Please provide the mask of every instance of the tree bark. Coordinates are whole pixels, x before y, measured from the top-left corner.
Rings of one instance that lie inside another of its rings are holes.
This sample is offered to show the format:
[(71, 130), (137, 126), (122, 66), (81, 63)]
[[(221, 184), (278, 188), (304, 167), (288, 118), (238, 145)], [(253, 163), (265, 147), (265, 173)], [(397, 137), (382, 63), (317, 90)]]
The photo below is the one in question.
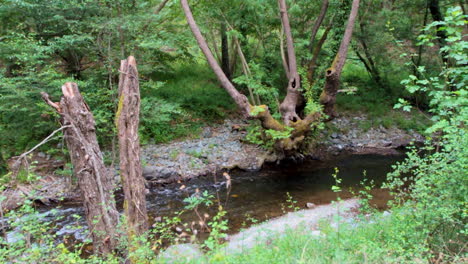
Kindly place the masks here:
[(228, 79), (231, 80), (230, 64), (229, 59), (229, 51), (228, 38), (226, 32), (226, 26), (224, 22), (222, 22), (220, 32), (221, 30), (221, 64), (223, 71)]
[(117, 234), (116, 229), (118, 222), (119, 215), (116, 209), (113, 193), (112, 175), (104, 165), (103, 158), (98, 143), (95, 132), (95, 121), (91, 112), (80, 93), (76, 84), (68, 82), (62, 86), (63, 97), (59, 103), (54, 103), (49, 100), (47, 94), (43, 93), (43, 98), (48, 104), (56, 109), (61, 116), (63, 126), (71, 126), (64, 130), (65, 141), (68, 147), (75, 174), (77, 178), (83, 199), (86, 218), (90, 231), (93, 242), (95, 252), (104, 255), (110, 253), (114, 249), (117, 244)]
[[(429, 0), (428, 6), (432, 17), (434, 22), (439, 22), (444, 20), (444, 17), (440, 9), (439, 2), (439, 0)], [(442, 25), (438, 25), (436, 26), (437, 30), (436, 35), (437, 35), (439, 44), (441, 48), (445, 47), (447, 43), (446, 44), (447, 35), (446, 31), (442, 27)], [(442, 52), (442, 61), (447, 64), (449, 63), (448, 57), (446, 52)]]
[(206, 41), (202, 35), (199, 28), (194, 19), (192, 13), (188, 4), (187, 0), (181, 0), (181, 4), (189, 26), (196, 39), (199, 46), (222, 86), (229, 94), (233, 99), (242, 112), (244, 116), (249, 116), (251, 107), (246, 96), (238, 92), (234, 86), (229, 80), (226, 76), (214, 57), (208, 46)]
[(126, 60), (122, 60), (120, 68), (119, 89), (119, 103), (116, 117), (118, 132), (120, 155), (120, 171), (125, 198), (124, 205), (124, 210), (127, 222), (127, 230), (130, 247), (136, 246), (132, 244), (134, 236), (143, 235), (148, 229), (148, 219), (146, 206), (145, 183), (142, 173), (140, 155), (140, 148), (138, 131), (140, 108), (140, 94), (137, 68), (135, 58), (131, 56)]
[(346, 59), (348, 47), (351, 40), (355, 22), (358, 12), (360, 0), (353, 0), (350, 14), (348, 20), (344, 35), (337, 54), (336, 55), (331, 67), (326, 70), (326, 74), (325, 85), (321, 95), (320, 96), (320, 102), (324, 108), (324, 113), (331, 119), (337, 116), (335, 109), (336, 97), (340, 83), (340, 79), (342, 70), (344, 66)]
[(280, 106), (280, 111), (282, 115), (283, 122), (288, 126), (291, 122), (295, 122), (301, 120), (296, 112), (296, 107), (298, 103), (301, 98), (300, 87), (300, 79), (297, 70), (297, 65), (293, 41), (286, 4), (285, 0), (278, 0), (280, 11), (281, 19), (284, 31), (286, 37), (287, 49), (288, 61), (289, 75), (288, 73), (289, 79), (286, 96)]
[(290, 76), (289, 75), (290, 72), (288, 62), (285, 54), (284, 45), (284, 30), (283, 25), (280, 30), (280, 37), (279, 35), (280, 41), (280, 51), (282, 62), (283, 67), (287, 78), (289, 81)]

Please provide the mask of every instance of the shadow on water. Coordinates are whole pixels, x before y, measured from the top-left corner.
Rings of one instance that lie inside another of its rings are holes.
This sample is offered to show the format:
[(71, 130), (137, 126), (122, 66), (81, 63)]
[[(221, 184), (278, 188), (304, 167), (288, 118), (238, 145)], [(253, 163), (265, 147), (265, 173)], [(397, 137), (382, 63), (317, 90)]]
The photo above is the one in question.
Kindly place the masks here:
[[(196, 192), (197, 188), (201, 192), (206, 191), (219, 198), (220, 203), (228, 213), (229, 227), (229, 232), (234, 233), (252, 223), (246, 219), (254, 219), (262, 221), (282, 215), (289, 211), (287, 200), (287, 193), (297, 202), (296, 207), (305, 208), (307, 203), (320, 204), (329, 203), (337, 198), (337, 194), (330, 190), (335, 183), (332, 175), (335, 167), (339, 169), (338, 177), (342, 179), (342, 187), (343, 191), (338, 194), (344, 199), (352, 197), (351, 192), (345, 191), (351, 187), (359, 188), (359, 183), (363, 180), (365, 171), (368, 179), (372, 179), (379, 186), (384, 180), (392, 165), (404, 159), (404, 155), (389, 156), (371, 155), (350, 155), (338, 157), (328, 162), (309, 160), (299, 164), (289, 164), (278, 166), (269, 166), (258, 172), (232, 171), (229, 174), (231, 178), (231, 188), (229, 193), (226, 188), (226, 180), (222, 175), (201, 177), (184, 182), (152, 187), (147, 198), (148, 211), (152, 220), (161, 217), (170, 217), (185, 207), (183, 200)], [(44, 221), (54, 221), (57, 229), (57, 236), (62, 237), (68, 237), (75, 240), (82, 241), (87, 237), (86, 224), (83, 217), (78, 221), (76, 215), (84, 215), (83, 209), (78, 205), (64, 204), (52, 211), (51, 208), (40, 208), (40, 212), (44, 217)], [(379, 209), (385, 209), (386, 204), (390, 197), (388, 192), (377, 188), (372, 191), (374, 198), (371, 202)], [(184, 222), (188, 223), (199, 220), (193, 211), (186, 211), (181, 217)], [(213, 206), (209, 208), (201, 208), (202, 214), (206, 212), (212, 216), (216, 213), (218, 206)], [(121, 193), (116, 196), (120, 205), (123, 198)]]

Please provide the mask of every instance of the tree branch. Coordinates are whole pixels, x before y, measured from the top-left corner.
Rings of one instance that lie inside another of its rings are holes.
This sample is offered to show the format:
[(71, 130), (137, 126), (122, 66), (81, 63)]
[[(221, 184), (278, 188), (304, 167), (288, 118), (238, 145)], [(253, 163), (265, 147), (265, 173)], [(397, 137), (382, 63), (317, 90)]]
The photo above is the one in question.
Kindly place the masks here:
[(229, 94), (234, 100), (237, 105), (245, 116), (249, 116), (251, 107), (246, 96), (238, 92), (234, 86), (229, 80), (224, 73), (214, 57), (208, 46), (206, 41), (202, 35), (200, 30), (194, 19), (194, 18), (187, 0), (181, 0), (181, 4), (189, 26), (196, 39), (199, 46), (206, 58), (210, 66), (214, 72), (220, 82), (222, 86)]
[(314, 44), (316, 36), (316, 35), (324, 19), (329, 5), (329, 0), (323, 0), (320, 13), (312, 29), (312, 32), (309, 44), (309, 49), (312, 53)]

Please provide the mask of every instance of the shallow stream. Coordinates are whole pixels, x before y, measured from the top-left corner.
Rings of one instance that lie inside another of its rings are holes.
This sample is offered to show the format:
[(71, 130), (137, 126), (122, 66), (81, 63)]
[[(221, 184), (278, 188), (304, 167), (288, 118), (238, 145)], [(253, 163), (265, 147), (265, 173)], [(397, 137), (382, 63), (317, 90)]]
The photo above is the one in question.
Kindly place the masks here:
[[(379, 186), (391, 169), (391, 165), (403, 159), (403, 155), (388, 156), (370, 155), (348, 155), (337, 157), (329, 162), (310, 160), (300, 164), (282, 164), (278, 166), (269, 166), (257, 172), (233, 171), (229, 172), (231, 180), (231, 188), (226, 188), (226, 178), (222, 175), (201, 177), (184, 182), (152, 187), (147, 197), (148, 209), (152, 222), (158, 219), (172, 216), (186, 205), (183, 200), (198, 191), (202, 192), (206, 190), (215, 197), (215, 205), (208, 208), (200, 208), (201, 214), (207, 213), (212, 216), (218, 208), (218, 200), (227, 212), (230, 227), (229, 232), (234, 233), (253, 223), (248, 219), (255, 219), (261, 221), (279, 216), (291, 210), (290, 206), (305, 208), (308, 202), (316, 205), (329, 203), (336, 199), (338, 195), (343, 199), (353, 197), (352, 193), (347, 190), (351, 187), (357, 189), (364, 178), (371, 179)], [(58, 207), (50, 208), (45, 207), (39, 208), (43, 220), (55, 222), (58, 237), (68, 237), (74, 240), (82, 241), (87, 237), (85, 218), (77, 219), (77, 215), (83, 216), (84, 212), (79, 204), (63, 204)], [(371, 201), (378, 209), (385, 209), (386, 204), (390, 197), (388, 192), (377, 187), (371, 191), (375, 198)], [(331, 187), (336, 184), (333, 175), (336, 167), (339, 171), (337, 176), (342, 179), (341, 187), (343, 191), (338, 193), (332, 192)], [(188, 223), (200, 220), (192, 210), (182, 214), (182, 221)], [(118, 194), (117, 198), (121, 208), (122, 195)], [(10, 239), (14, 239), (14, 232), (10, 232)]]

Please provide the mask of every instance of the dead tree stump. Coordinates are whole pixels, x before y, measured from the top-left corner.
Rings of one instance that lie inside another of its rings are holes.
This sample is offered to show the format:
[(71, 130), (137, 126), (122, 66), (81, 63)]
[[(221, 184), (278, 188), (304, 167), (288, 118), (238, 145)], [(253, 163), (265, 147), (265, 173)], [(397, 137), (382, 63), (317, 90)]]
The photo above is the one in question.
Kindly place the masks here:
[(138, 74), (135, 58), (131, 56), (126, 60), (122, 60), (120, 68), (119, 91), (119, 103), (116, 117), (118, 132), (120, 155), (120, 171), (125, 198), (124, 209), (127, 222), (127, 226), (129, 241), (131, 242), (134, 236), (140, 235), (146, 232), (148, 228), (148, 219), (146, 205), (146, 198), (145, 181), (142, 175), (142, 171), (140, 157), (140, 148), (138, 131), (140, 108), (140, 96)]
[(113, 185), (110, 172), (104, 165), (103, 158), (98, 143), (95, 132), (95, 121), (91, 112), (80, 93), (76, 83), (67, 82), (62, 87), (63, 94), (60, 103), (55, 103), (50, 100), (47, 94), (43, 93), (43, 99), (51, 106), (55, 108), (62, 118), (61, 121), (63, 126), (70, 126), (64, 130), (65, 140), (68, 148), (73, 166), (74, 173), (78, 180), (79, 187), (83, 198), (86, 218), (91, 234), (92, 239), (95, 252), (104, 255), (110, 253), (115, 247), (117, 243), (117, 232), (116, 228), (118, 223), (119, 215), (115, 205), (115, 200), (113, 194)]

